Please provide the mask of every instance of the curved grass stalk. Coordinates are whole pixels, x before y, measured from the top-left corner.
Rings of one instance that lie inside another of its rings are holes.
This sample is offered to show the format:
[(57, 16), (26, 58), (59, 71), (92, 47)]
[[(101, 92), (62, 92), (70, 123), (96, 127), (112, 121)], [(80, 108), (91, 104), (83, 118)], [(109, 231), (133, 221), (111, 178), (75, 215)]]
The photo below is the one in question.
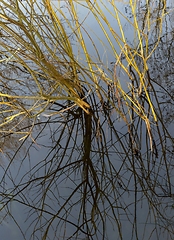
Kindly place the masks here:
[[(1, 41), (1, 45), (6, 51), (12, 53), (11, 58), (6, 54), (7, 58), (0, 60), (1, 64), (6, 61), (8, 64), (12, 60), (17, 64), (25, 67), (35, 81), (37, 88), (34, 95), (28, 95), (20, 96), (16, 94), (7, 94), (1, 92), (0, 96), (16, 99), (27, 100), (33, 100), (32, 106), (27, 110), (21, 101), (21, 111), (25, 110), (26, 113), (30, 114), (30, 117), (34, 117), (42, 112), (46, 111), (51, 101), (65, 100), (72, 101), (89, 114), (90, 105), (86, 101), (82, 100), (85, 97), (84, 88), (93, 93), (96, 92), (101, 103), (105, 99), (111, 103), (122, 117), (125, 119), (122, 112), (108, 97), (108, 92), (101, 86), (104, 82), (108, 86), (109, 82), (116, 84), (117, 97), (124, 99), (124, 104), (127, 108), (131, 122), (131, 109), (134, 109), (136, 113), (145, 120), (147, 116), (139, 104), (136, 96), (130, 97), (122, 87), (116, 72), (103, 77), (99, 63), (107, 70), (108, 68), (102, 62), (96, 45), (91, 34), (84, 26), (84, 21), (80, 22), (74, 2), (71, 0), (67, 6), (73, 25), (63, 12), (59, 2), (59, 7), (50, 0), (42, 0), (42, 8), (39, 2), (29, 1), (24, 2), (15, 0), (13, 5), (1, 0), (1, 2), (12, 14), (7, 14), (5, 10), (1, 7), (1, 11), (0, 16), (3, 20), (0, 24), (4, 31), (10, 35), (12, 40), (11, 42), (13, 46), (9, 46)], [(148, 70), (148, 66), (147, 61), (157, 46), (160, 38), (162, 26), (162, 22), (165, 12), (165, 4), (161, 16), (161, 24), (159, 36), (156, 46), (151, 53), (147, 57), (148, 49), (148, 37), (150, 29), (150, 13), (153, 9), (149, 7), (149, 2), (147, 1), (147, 13), (145, 27), (142, 31), (139, 27), (136, 14), (137, 6), (137, 1), (130, 0), (128, 4), (132, 10), (133, 18), (133, 23), (119, 10), (114, 1), (110, 2), (113, 12), (102, 1), (86, 2), (85, 4), (79, 3), (88, 10), (86, 17), (91, 13), (100, 27), (109, 44), (108, 48), (116, 59), (115, 72), (118, 65), (128, 77), (132, 78), (128, 70), (129, 65), (133, 67), (135, 72), (138, 76), (139, 88), (139, 94), (141, 94), (143, 88), (150, 106), (155, 123), (157, 120), (153, 106), (147, 90), (147, 85), (145, 75)], [(135, 30), (135, 49), (128, 45), (121, 21), (120, 16), (124, 18)], [(118, 34), (112, 26), (100, 6), (100, 3), (117, 22), (121, 35)], [(74, 55), (74, 51), (70, 40), (70, 36), (74, 36), (77, 42), (78, 51), (82, 50), (85, 55), (85, 60)], [(97, 58), (89, 54), (88, 47), (85, 42), (84, 32), (86, 33), (97, 54)], [(68, 35), (55, 10), (57, 10), (68, 24), (72, 32)], [(45, 91), (43, 83), (38, 76), (38, 71), (47, 81), (46, 85), (50, 87)], [(143, 66), (142, 72), (138, 67), (135, 58), (138, 57), (142, 60)], [(110, 34), (120, 48), (120, 55), (111, 39)], [(127, 64), (122, 64), (121, 56), (125, 56)], [(38, 102), (44, 100), (48, 102), (44, 105)], [(20, 33), (13, 28), (12, 24), (21, 31)], [(42, 18), (39, 17), (37, 11), (41, 12)], [(145, 39), (145, 51), (142, 43)], [(104, 47), (104, 43), (101, 38), (100, 41)], [(31, 67), (27, 62), (32, 61)], [(41, 111), (36, 109), (42, 106)], [(34, 110), (34, 116), (30, 113)], [(81, 80), (77, 71), (83, 79)], [(35, 71), (34, 65), (37, 66)], [(86, 62), (86, 65), (81, 62)]]

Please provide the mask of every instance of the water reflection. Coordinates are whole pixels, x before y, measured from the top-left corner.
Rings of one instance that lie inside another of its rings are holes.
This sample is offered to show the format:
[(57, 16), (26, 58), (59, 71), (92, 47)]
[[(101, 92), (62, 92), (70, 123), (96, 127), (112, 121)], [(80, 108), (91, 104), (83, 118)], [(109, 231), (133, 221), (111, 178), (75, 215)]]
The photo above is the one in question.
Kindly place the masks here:
[[(33, 140), (26, 139), (22, 144), (14, 145), (16, 141), (13, 134), (5, 135), (1, 138), (8, 146), (8, 151), (5, 146), (1, 148), (11, 162), (1, 168), (1, 194), (2, 220), (5, 221), (5, 217), (13, 220), (21, 232), (21, 239), (37, 239), (98, 239), (158, 239), (172, 239), (174, 231), (173, 226), (173, 198), (174, 194), (173, 181), (173, 167), (174, 141), (172, 120), (173, 90), (167, 84), (172, 85), (172, 72), (167, 71), (167, 77), (163, 67), (167, 64), (168, 68), (172, 69), (173, 64), (171, 56), (172, 47), (172, 41), (164, 41), (165, 36), (171, 35), (171, 30), (166, 32), (164, 27), (159, 45), (148, 64), (148, 71), (146, 75), (148, 82), (148, 92), (153, 103), (156, 115), (158, 119), (158, 124), (152, 122), (150, 136), (145, 121), (132, 111), (131, 115), (133, 124), (129, 121), (129, 130), (124, 121), (120, 120), (112, 104), (108, 101), (99, 102), (97, 94), (91, 92), (85, 100), (91, 107), (89, 115), (78, 106), (72, 107), (74, 102), (66, 101), (59, 103), (55, 102), (49, 107), (52, 112), (63, 111), (63, 115), (48, 117), (42, 112), (39, 119), (35, 120), (35, 131), (32, 135)], [(144, 91), (139, 96), (139, 101), (143, 107), (150, 114), (150, 106)], [(115, 105), (119, 104), (114, 86), (108, 85), (108, 92)], [(134, 70), (130, 68), (129, 72), (133, 79), (132, 86), (139, 88), (138, 76)], [(31, 128), (32, 124), (28, 119), (24, 126), (18, 125), (19, 129)], [(19, 218), (21, 210), (26, 213), (26, 224)], [(152, 50), (157, 41), (152, 34)], [(170, 116), (165, 113), (171, 105)], [(170, 101), (163, 100), (165, 95)], [(69, 110), (65, 111), (65, 106), (69, 106)], [(137, 64), (141, 63), (137, 57)], [(161, 77), (156, 77), (158, 72)], [(157, 32), (160, 26), (156, 26)], [(126, 111), (123, 106), (122, 112)]]

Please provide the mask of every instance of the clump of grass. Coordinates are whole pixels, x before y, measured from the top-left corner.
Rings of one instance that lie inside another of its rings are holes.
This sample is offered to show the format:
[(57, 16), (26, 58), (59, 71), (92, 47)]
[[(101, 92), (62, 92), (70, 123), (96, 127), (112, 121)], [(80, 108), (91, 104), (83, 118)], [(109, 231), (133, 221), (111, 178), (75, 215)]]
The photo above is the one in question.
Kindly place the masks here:
[[(162, 121), (161, 105), (154, 89), (148, 67), (148, 60), (156, 48), (160, 38), (162, 22), (165, 9), (165, 1), (162, 8), (159, 12), (157, 42), (153, 48), (148, 49), (151, 26), (150, 14), (153, 10), (153, 3), (147, 1), (146, 11), (143, 12), (144, 16), (143, 28), (140, 29), (136, 13), (140, 6), (135, 2), (131, 1), (124, 6), (129, 7), (133, 17), (131, 22), (117, 7), (117, 2), (108, 2), (112, 8), (113, 12), (101, 1), (85, 1), (78, 3), (91, 14), (102, 31), (103, 36), (97, 38), (112, 55), (115, 60), (111, 65), (104, 63), (93, 38), (96, 34), (90, 30), (78, 16), (78, 9), (73, 1), (69, 1), (66, 6), (71, 16), (66, 17), (59, 3), (46, 0), (41, 2), (33, 1), (11, 1), (11, 5), (4, 1), (0, 12), (2, 30), (1, 35), (1, 49), (2, 87), (1, 91), (2, 119), (1, 127), (8, 128), (0, 131), (7, 134), (18, 133), (24, 134), (23, 142), (13, 155), (0, 181), (2, 201), (2, 209), (6, 209), (8, 215), (10, 202), (17, 202), (30, 209), (27, 221), (31, 215), (34, 220), (29, 226), (28, 231), (32, 230), (32, 238), (47, 239), (53, 233), (55, 237), (63, 239), (81, 238), (96, 239), (107, 239), (107, 226), (114, 223), (113, 228), (117, 230), (118, 239), (124, 239), (125, 225), (125, 220), (129, 223), (130, 231), (126, 229), (134, 238), (150, 239), (153, 234), (159, 237), (163, 229), (169, 234), (173, 235), (173, 227), (169, 225), (171, 218), (167, 211), (169, 204), (160, 200), (172, 197), (172, 152), (173, 140)], [(32, 165), (29, 156), (29, 168), (20, 181), (16, 183), (28, 154), (20, 158), (19, 170), (15, 177), (11, 176), (10, 167), (26, 138), (31, 135), (33, 128), (39, 124), (43, 126), (28, 147), (27, 154), (48, 124), (51, 130), (52, 145), (45, 157)], [(127, 41), (121, 22), (121, 16), (133, 27), (135, 36), (134, 47)], [(120, 30), (119, 36), (108, 20), (104, 10), (116, 21)], [(144, 233), (139, 230), (139, 211), (143, 211)], [(124, 120), (127, 128), (121, 132), (116, 128), (120, 118)], [(3, 187), (7, 177), (13, 185), (8, 193)], [(48, 121), (37, 121), (42, 114), (48, 117)], [(91, 55), (89, 49), (92, 45), (95, 55)], [(86, 45), (86, 38), (90, 40), (91, 46)], [(148, 233), (149, 226), (152, 221), (154, 225)], [(18, 226), (25, 240), (25, 235), (20, 226)], [(127, 90), (123, 83), (124, 78), (127, 82)], [(108, 47), (104, 42), (104, 36), (108, 42)], [(21, 126), (27, 120), (27, 126)], [(74, 41), (78, 48), (73, 48)], [(73, 232), (68, 231), (72, 226)], [(152, 105), (152, 96), (155, 101)], [(99, 5), (102, 4), (104, 11)], [(68, 25), (69, 31), (65, 30)]]
[[(149, 112), (156, 123), (157, 120), (153, 105), (148, 93), (148, 65), (147, 61), (157, 46), (159, 41), (151, 52), (148, 54), (148, 43), (151, 24), (149, 17), (152, 9), (147, 1), (147, 8), (146, 19), (143, 30), (139, 29), (138, 21), (136, 15), (136, 2), (125, 3), (132, 10), (133, 20), (130, 22), (117, 7), (117, 1), (109, 2), (113, 10), (112, 12), (102, 1), (97, 2), (83, 1), (79, 3), (92, 15), (103, 32), (103, 36), (107, 39), (110, 50), (115, 60), (114, 72), (109, 71), (109, 75), (104, 72), (109, 68), (104, 65), (102, 61), (96, 45), (92, 38), (94, 32), (90, 34), (89, 28), (85, 28), (83, 22), (79, 20), (75, 2), (71, 1), (66, 6), (70, 14), (68, 19), (63, 12), (60, 3), (46, 0), (40, 1), (15, 1), (1, 1), (1, 9), (0, 13), (1, 23), (1, 65), (5, 68), (10, 69), (11, 65), (16, 66), (19, 76), (9, 79), (2, 73), (3, 80), (1, 81), (3, 86), (0, 95), (3, 104), (8, 105), (8, 113), (6, 117), (1, 119), (1, 127), (10, 122), (14, 129), (14, 119), (22, 120), (29, 118), (36, 119), (37, 116), (44, 112), (52, 114), (48, 107), (54, 102), (66, 100), (73, 103), (81, 108), (88, 114), (91, 107), (86, 99), (90, 92), (96, 92), (100, 101), (107, 101), (111, 103), (115, 110), (127, 123), (129, 132), (130, 132), (129, 119), (132, 121), (131, 108), (144, 120), (148, 129), (152, 148), (152, 140), (151, 138)], [(130, 47), (126, 39), (122, 24), (120, 18), (124, 18), (134, 29), (135, 39), (135, 48)], [(118, 76), (117, 71), (118, 66), (132, 81), (137, 81), (136, 90), (132, 83), (128, 86), (132, 95), (128, 95), (121, 85), (121, 80)], [(150, 112), (143, 108), (140, 103), (139, 99), (143, 90), (150, 107)], [(95, 51), (96, 57), (95, 58), (88, 53), (88, 47), (85, 42), (84, 33), (91, 43)], [(82, 61), (79, 56), (75, 55), (74, 50), (70, 36), (72, 36), (79, 50), (85, 57)], [(120, 30), (120, 35), (117, 34), (108, 20), (110, 16), (117, 22)], [(115, 104), (109, 96), (108, 89), (111, 85), (119, 104)], [(165, 3), (160, 18), (160, 29), (158, 41), (160, 38), (161, 30), (165, 9)], [(137, 65), (135, 60), (137, 56), (142, 64), (141, 69)], [(121, 107), (126, 107), (129, 115), (128, 119)], [(62, 25), (62, 18), (71, 31), (67, 32), (63, 23)], [(112, 37), (119, 47), (117, 50), (110, 38)], [(130, 72), (129, 67), (137, 76), (136, 80)], [(105, 16), (99, 4), (108, 12)], [(100, 41), (104, 46), (104, 42), (99, 38)], [(123, 56), (126, 60), (122, 63)], [(24, 137), (31, 133), (29, 131)], [(85, 66), (82, 62), (86, 62)]]

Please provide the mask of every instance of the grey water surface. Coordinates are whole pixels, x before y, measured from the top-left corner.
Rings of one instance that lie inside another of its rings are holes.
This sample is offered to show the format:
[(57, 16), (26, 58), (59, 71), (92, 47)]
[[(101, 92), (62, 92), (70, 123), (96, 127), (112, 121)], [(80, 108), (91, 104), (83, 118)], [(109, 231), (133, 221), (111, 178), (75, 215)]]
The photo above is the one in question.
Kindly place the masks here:
[[(130, 123), (133, 139), (132, 141), (126, 124), (111, 106), (102, 113), (100, 103), (96, 102), (97, 97), (89, 94), (87, 99), (94, 111), (90, 120), (78, 107), (74, 112), (69, 111), (65, 115), (66, 122), (60, 115), (48, 117), (42, 113), (37, 119), (35, 130), (32, 135), (34, 141), (30, 138), (20, 142), (15, 134), (5, 135), (0, 140), (5, 156), (1, 155), (0, 184), (0, 219), (1, 223), (0, 228), (1, 235), (0, 239), (11, 239), (15, 240), (32, 239), (44, 239), (46, 230), (48, 230), (47, 239), (107, 239), (111, 240), (120, 239), (154, 239), (173, 239), (174, 235), (173, 203), (174, 195), (174, 162), (174, 99), (173, 76), (174, 71), (173, 52), (173, 43), (174, 31), (172, 23), (174, 12), (170, 12), (164, 23), (158, 46), (147, 63), (151, 82), (149, 89), (151, 100), (155, 109), (158, 120), (158, 127), (152, 119), (151, 125), (153, 149), (152, 151), (147, 128), (145, 122), (133, 113), (133, 124)], [(79, 7), (79, 16), (95, 33), (93, 37), (98, 45), (104, 63), (111, 70), (116, 60), (109, 49), (104, 48), (97, 37), (98, 36), (108, 45), (97, 23), (90, 13), (86, 19), (88, 12), (84, 7)], [(153, 49), (158, 40), (157, 35), (160, 27), (156, 24), (161, 1), (159, 0), (151, 19), (154, 23), (154, 28), (149, 36), (150, 42), (149, 52)], [(133, 28), (127, 26), (127, 22), (123, 17), (122, 24), (126, 33), (126, 37), (133, 46), (135, 42)], [(118, 8), (131, 21), (132, 17), (129, 13), (129, 5), (118, 2)], [(145, 1), (140, 1), (142, 5), (139, 14), (140, 25), (145, 23), (145, 12), (146, 8)], [(119, 27), (111, 17), (110, 22), (112, 27), (120, 34)], [(130, 80), (120, 72), (123, 80), (123, 88), (127, 87), (126, 81)], [(172, 1), (168, 1), (168, 11), (173, 8)], [(51, 107), (57, 111), (62, 107), (55, 104)], [(89, 173), (88, 184), (82, 183)], [(89, 170), (83, 159), (88, 159)], [(93, 235), (87, 234), (88, 226)], [(141, 62), (137, 58), (137, 65), (141, 66)], [(145, 99), (144, 108), (149, 107)], [(86, 36), (86, 42), (90, 44), (89, 40)], [(104, 14), (108, 13), (103, 7)], [(94, 52), (91, 47), (90, 55)], [(74, 51), (78, 51), (74, 44)], [(98, 186), (102, 189), (98, 193)], [(28, 121), (28, 125), (32, 124)]]

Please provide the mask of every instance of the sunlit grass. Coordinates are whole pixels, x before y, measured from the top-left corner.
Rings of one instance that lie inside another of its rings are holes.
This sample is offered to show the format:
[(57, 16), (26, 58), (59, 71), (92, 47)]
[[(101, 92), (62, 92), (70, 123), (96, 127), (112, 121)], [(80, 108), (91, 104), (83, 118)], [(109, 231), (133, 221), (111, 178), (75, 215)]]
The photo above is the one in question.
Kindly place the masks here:
[[(123, 6), (129, 7), (132, 18), (125, 16), (118, 6), (118, 1), (79, 1), (76, 6), (75, 1), (68, 1), (62, 9), (60, 1), (13, 1), (9, 2), (1, 1), (1, 29), (0, 49), (1, 57), (0, 62), (1, 70), (1, 115), (0, 124), (5, 156), (10, 160), (4, 170), (0, 180), (1, 194), (2, 198), (0, 211), (4, 208), (12, 218), (18, 224), (8, 209), (12, 201), (26, 207), (29, 213), (27, 219), (29, 223), (27, 229), (33, 238), (48, 239), (53, 231), (55, 238), (68, 239), (107, 239), (107, 233), (106, 225), (112, 225), (119, 239), (124, 239), (124, 232), (129, 232), (132, 238), (141, 239), (150, 239), (154, 236), (160, 237), (166, 230), (168, 235), (173, 234), (173, 227), (169, 225), (167, 221), (171, 220), (167, 210), (171, 207), (163, 202), (163, 198), (171, 200), (173, 187), (172, 180), (173, 173), (172, 154), (173, 139), (163, 121), (163, 115), (158, 94), (155, 89), (149, 66), (150, 58), (157, 48), (161, 34), (162, 25), (165, 14), (165, 1), (162, 1), (164, 7), (159, 6), (156, 33), (156, 42), (153, 48), (148, 49), (154, 22), (149, 16), (153, 14), (155, 1), (146, 1), (145, 9), (136, 1), (126, 1)], [(46, 154), (36, 159), (30, 151), (32, 146), (38, 149), (40, 135), (49, 129), (49, 133), (46, 137), (46, 145), (42, 145), (42, 150), (47, 149)], [(101, 36), (97, 34), (93, 28), (86, 25), (87, 16), (92, 16), (92, 20), (100, 29)], [(21, 145), (17, 148), (13, 141), (8, 141), (15, 133), (20, 135)], [(132, 29), (133, 40), (129, 41), (123, 22), (123, 17), (127, 23), (127, 27)], [(82, 20), (78, 14), (79, 5), (86, 10), (86, 16)], [(15, 174), (11, 165), (19, 160), (19, 170)], [(24, 145), (27, 149), (26, 153), (19, 158), (19, 153)], [(143, 233), (138, 222), (142, 212)], [(141, 11), (143, 21), (139, 22), (137, 11)], [(118, 28), (113, 27), (110, 18), (117, 23)], [(7, 195), (8, 181), (12, 184)], [(103, 53), (99, 49), (98, 41), (103, 47)], [(24, 173), (22, 168), (27, 162), (27, 168)], [(73, 228), (73, 233), (69, 233), (69, 226)], [(34, 132), (34, 128), (39, 126), (40, 130)], [(130, 229), (125, 229), (125, 223), (129, 225)], [(28, 135), (33, 140), (27, 142)], [(24, 237), (23, 229), (18, 226)], [(163, 93), (169, 94), (163, 87)], [(108, 57), (111, 53), (112, 59)], [(67, 16), (64, 10), (68, 11)]]
[[(117, 7), (117, 1), (112, 1), (105, 3), (102, 1), (82, 1), (77, 3), (70, 1), (66, 3), (66, 7), (69, 13), (68, 19), (62, 10), (60, 1), (45, 1), (12, 1), (9, 3), (5, 1), (1, 1), (1, 11), (0, 13), (2, 34), (0, 43), (1, 47), (1, 53), (5, 56), (0, 62), (7, 65), (11, 63), (27, 71), (30, 76), (30, 80), (26, 80), (24, 73), (21, 79), (23, 82), (22, 88), (26, 93), (11, 91), (16, 83), (3, 81), (4, 88), (0, 93), (2, 102), (6, 104), (4, 97), (14, 100), (15, 108), (19, 113), (13, 113), (13, 103), (11, 103), (11, 117), (7, 116), (8, 120), (7, 123), (12, 122), (19, 116), (26, 116), (23, 118), (32, 118), (44, 112), (47, 112), (49, 107), (52, 102), (65, 100), (72, 101), (76, 105), (83, 109), (88, 114), (91, 107), (86, 99), (90, 92), (96, 92), (100, 101), (109, 101), (118, 113), (128, 123), (130, 118), (132, 122), (131, 109), (137, 114), (145, 120), (149, 133), (150, 139), (150, 124), (152, 117), (156, 123), (157, 120), (153, 105), (148, 93), (148, 79), (147, 77), (148, 65), (147, 61), (157, 46), (160, 38), (165, 8), (165, 3), (160, 16), (160, 28), (158, 40), (153, 50), (149, 54), (148, 49), (148, 44), (151, 24), (149, 16), (153, 8), (153, 4), (149, 6), (147, 0), (147, 8), (146, 19), (143, 30), (139, 29), (138, 21), (136, 13), (138, 7), (136, 1), (131, 1), (124, 4), (129, 6), (132, 12), (133, 19), (130, 21)], [(104, 65), (101, 59), (94, 40), (93, 41), (94, 31), (90, 29), (78, 18), (77, 5), (84, 6), (85, 12), (92, 14), (98, 25), (102, 30), (104, 36), (97, 36), (104, 47), (103, 37), (107, 38), (109, 48), (115, 60), (115, 71), (104, 74), (108, 67)], [(132, 94), (128, 95), (127, 90), (122, 88), (122, 79), (118, 78), (117, 68), (121, 68), (124, 73), (133, 81), (135, 81), (129, 71), (130, 66), (134, 74), (138, 76), (136, 91), (129, 83), (129, 89)], [(124, 18), (131, 27), (134, 27), (135, 43), (134, 49), (127, 41), (121, 19)], [(148, 102), (150, 106), (150, 116), (148, 111), (141, 106), (139, 99), (141, 94), (144, 90)], [(108, 91), (104, 86), (112, 85), (112, 92), (114, 88), (119, 102), (118, 106), (108, 96)], [(90, 55), (88, 49), (85, 38), (89, 39), (95, 51), (96, 57)], [(120, 34), (117, 34), (111, 25), (109, 19), (111, 17), (116, 21), (120, 30)], [(72, 45), (75, 41), (80, 55), (76, 56)], [(129, 119), (122, 110), (122, 106), (126, 107), (129, 114)], [(141, 69), (136, 64), (136, 56), (142, 64)], [(119, 48), (116, 48), (111, 38), (118, 44)], [(31, 100), (30, 105), (26, 106), (26, 100)], [(65, 28), (66, 25), (70, 28), (70, 34)], [(5, 94), (3, 90), (8, 88), (8, 93)], [(122, 56), (127, 60), (122, 63)], [(103, 13), (103, 9), (107, 10), (107, 14)], [(61, 23), (63, 19), (67, 25)], [(85, 58), (81, 59), (84, 53)], [(5, 120), (0, 126), (5, 124)], [(72, 41), (70, 37), (74, 37)], [(45, 79), (44, 84), (42, 79)]]

